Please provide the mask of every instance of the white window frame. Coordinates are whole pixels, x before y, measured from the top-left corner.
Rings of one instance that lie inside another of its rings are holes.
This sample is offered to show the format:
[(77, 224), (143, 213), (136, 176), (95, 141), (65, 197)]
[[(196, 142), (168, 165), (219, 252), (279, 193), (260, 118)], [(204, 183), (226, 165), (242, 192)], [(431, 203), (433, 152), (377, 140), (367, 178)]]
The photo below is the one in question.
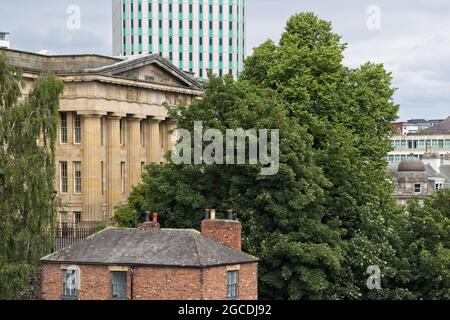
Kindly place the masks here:
[[(76, 299), (78, 296), (78, 271), (74, 269), (66, 270), (68, 269), (63, 269), (62, 272), (62, 293), (63, 297)], [(67, 288), (67, 281), (70, 277), (72, 280), (72, 287), (71, 289)], [(70, 274), (68, 273), (70, 270)]]
[(228, 271), (227, 272), (227, 299), (230, 300), (238, 300), (239, 294), (239, 270), (230, 270)]
[(74, 128), (73, 127), (74, 137), (74, 144), (81, 144), (82, 138), (81, 128), (81, 124), (82, 120), (81, 121), (81, 116), (75, 113), (74, 116), (73, 120), (73, 124)]
[[(81, 162), (74, 162), (73, 164), (74, 168), (73, 169), (74, 175), (73, 179), (74, 183), (74, 194), (82, 194), (82, 166)], [(77, 176), (77, 172), (79, 172), (79, 176)], [(77, 168), (79, 165), (79, 170), (77, 170)], [(76, 187), (80, 186), (79, 187), (79, 188)]]
[(67, 117), (67, 113), (65, 112), (61, 112), (60, 115), (60, 144), (67, 144), (68, 142), (68, 136)]
[[(66, 161), (61, 161), (60, 164), (60, 192), (63, 194), (67, 194), (69, 190), (68, 187), (68, 162)], [(65, 187), (65, 191), (64, 189), (63, 187)]]
[[(414, 186), (414, 190), (416, 194), (421, 194), (422, 192), (422, 185), (420, 184), (415, 184)], [(419, 191), (417, 191), (417, 187), (419, 186)]]

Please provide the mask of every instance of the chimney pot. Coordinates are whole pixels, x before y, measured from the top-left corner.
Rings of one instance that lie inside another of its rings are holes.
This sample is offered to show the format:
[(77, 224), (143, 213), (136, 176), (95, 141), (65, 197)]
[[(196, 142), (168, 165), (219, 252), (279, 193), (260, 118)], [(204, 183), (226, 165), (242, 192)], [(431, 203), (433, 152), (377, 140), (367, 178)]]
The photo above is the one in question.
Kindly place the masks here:
[(216, 218), (216, 209), (211, 209), (210, 214), (210, 218), (211, 220), (215, 220)]
[(210, 209), (206, 209), (204, 210), (205, 212), (205, 220), (208, 220), (210, 217)]
[(145, 222), (141, 224), (138, 225), (138, 229), (141, 230), (148, 230), (159, 229), (160, 227), (159, 223), (158, 222), (158, 218), (157, 213), (153, 213), (153, 217), (151, 222), (150, 219), (150, 211), (146, 211), (146, 213)]
[(233, 210), (229, 209), (228, 211), (227, 209), (227, 219), (230, 220), (234, 220), (233, 214)]

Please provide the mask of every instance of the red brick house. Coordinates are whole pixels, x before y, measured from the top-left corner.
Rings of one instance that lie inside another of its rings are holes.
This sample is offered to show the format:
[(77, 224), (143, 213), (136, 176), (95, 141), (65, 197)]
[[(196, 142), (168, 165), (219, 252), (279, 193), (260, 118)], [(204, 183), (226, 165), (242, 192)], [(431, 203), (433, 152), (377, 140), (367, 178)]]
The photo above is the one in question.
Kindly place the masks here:
[(213, 218), (202, 221), (202, 232), (190, 230), (160, 229), (156, 221), (143, 223), (138, 229), (126, 229), (108, 228), (72, 246), (42, 258), (41, 263), (41, 298), (48, 300), (70, 299), (85, 300), (215, 300), (237, 299), (257, 300), (257, 277), (258, 259), (241, 251), (241, 223), (234, 220), (217, 220)]

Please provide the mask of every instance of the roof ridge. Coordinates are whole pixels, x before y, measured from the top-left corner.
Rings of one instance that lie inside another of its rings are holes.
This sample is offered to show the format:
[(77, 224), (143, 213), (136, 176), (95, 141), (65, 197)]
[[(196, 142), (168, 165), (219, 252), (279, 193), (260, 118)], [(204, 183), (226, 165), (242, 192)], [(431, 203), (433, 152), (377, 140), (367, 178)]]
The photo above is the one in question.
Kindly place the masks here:
[(202, 267), (204, 266), (202, 259), (202, 257), (200, 251), (198, 247), (197, 240), (197, 234), (194, 234), (192, 238), (193, 238), (194, 244), (194, 249), (197, 255), (197, 260), (199, 265)]

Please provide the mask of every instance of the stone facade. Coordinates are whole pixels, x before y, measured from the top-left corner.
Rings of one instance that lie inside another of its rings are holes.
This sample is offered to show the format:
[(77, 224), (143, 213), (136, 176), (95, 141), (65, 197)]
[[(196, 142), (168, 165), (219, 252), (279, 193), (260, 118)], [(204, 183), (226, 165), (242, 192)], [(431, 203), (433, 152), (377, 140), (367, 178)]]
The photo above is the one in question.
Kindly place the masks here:
[(43, 73), (53, 73), (64, 83), (65, 89), (60, 101), (60, 111), (59, 134), (56, 153), (56, 186), (62, 205), (58, 219), (61, 224), (72, 223), (89, 224), (108, 223), (114, 214), (114, 208), (126, 201), (133, 187), (140, 182), (143, 169), (147, 163), (162, 163), (166, 152), (173, 148), (177, 138), (172, 132), (176, 125), (168, 117), (164, 103), (174, 104), (181, 99), (188, 105), (201, 96), (202, 92), (200, 84), (165, 60), (156, 55), (151, 55), (129, 60), (93, 55), (48, 56), (18, 51), (1, 49), (0, 53), (4, 53), (11, 64), (23, 70), (25, 85), (23, 92), (25, 96), (33, 86), (36, 79)]

